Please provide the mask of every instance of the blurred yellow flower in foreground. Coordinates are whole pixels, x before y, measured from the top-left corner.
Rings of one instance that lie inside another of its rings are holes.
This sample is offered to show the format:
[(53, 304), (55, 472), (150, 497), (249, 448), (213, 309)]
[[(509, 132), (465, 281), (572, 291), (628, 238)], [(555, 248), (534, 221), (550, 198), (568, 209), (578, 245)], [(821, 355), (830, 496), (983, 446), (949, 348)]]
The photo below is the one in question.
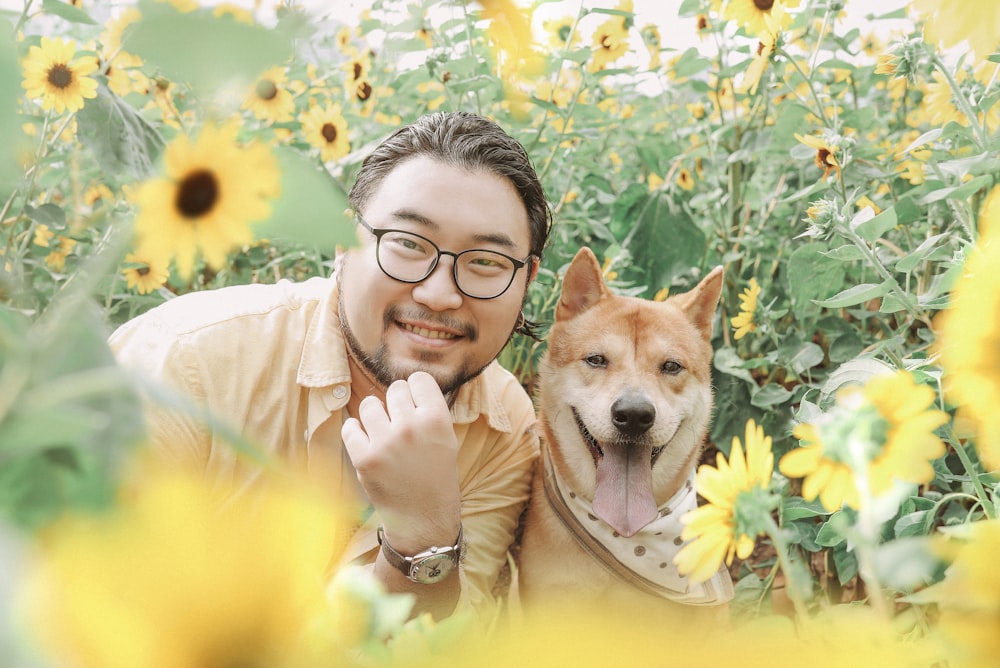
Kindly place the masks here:
[(265, 219), (271, 212), (271, 202), (280, 192), (280, 173), (274, 156), (266, 146), (255, 144), (241, 146), (237, 143), (238, 121), (219, 126), (207, 124), (195, 140), (183, 134), (166, 147), (164, 155), (166, 175), (143, 183), (135, 197), (139, 210), (136, 218), (137, 252), (151, 260), (168, 262), (171, 257), (176, 258), (178, 272), (186, 278), (191, 276), (196, 255), (200, 252), (210, 267), (218, 269), (223, 265), (229, 252), (254, 240), (249, 224)]
[(951, 555), (951, 562), (943, 581), (925, 591), (923, 597), (937, 602), (940, 613), (939, 629), (948, 644), (949, 666), (967, 668), (994, 665), (1000, 653), (1000, 600), (1000, 571), (996, 567), (996, 556), (1000, 551), (1000, 520), (983, 520), (964, 526), (957, 532), (963, 536), (957, 545), (946, 544), (943, 550)]
[(97, 71), (98, 65), (95, 59), (91, 57), (72, 58), (76, 51), (76, 43), (71, 40), (67, 41), (60, 38), (51, 39), (43, 36), (40, 41), (40, 46), (30, 46), (28, 55), (23, 64), (24, 78), (22, 84), (28, 98), (41, 100), (43, 109), (61, 113), (65, 111), (74, 112), (83, 108), (85, 98), (95, 98), (97, 94), (97, 81), (89, 75)]
[[(160, 668), (213, 668), (219, 666), (315, 666), (311, 643), (316, 620), (325, 620), (328, 610), (324, 589), (328, 568), (342, 547), (338, 518), (332, 514), (328, 497), (301, 481), (273, 478), (236, 500), (222, 504), (201, 478), (175, 473), (158, 473), (142, 480), (104, 515), (64, 518), (42, 534), (22, 601), (42, 646), (67, 665), (98, 668), (153, 666)], [(335, 653), (324, 658), (326, 665), (342, 665)]]
[(979, 224), (980, 238), (976, 245), (969, 249), (963, 273), (956, 282), (949, 307), (935, 318), (939, 337), (935, 346), (940, 355), (944, 373), (942, 381), (946, 396), (959, 406), (959, 415), (970, 418), (977, 427), (976, 445), (985, 464), (992, 469), (1000, 468), (1000, 377), (1000, 321), (996, 316), (1000, 311), (1000, 274), (996, 269), (1000, 264), (1000, 188), (993, 188), (984, 204)]
[(873, 377), (862, 387), (849, 387), (838, 392), (836, 407), (822, 424), (800, 424), (792, 432), (804, 445), (789, 452), (780, 460), (779, 469), (784, 475), (794, 478), (804, 478), (802, 495), (807, 501), (819, 497), (824, 507), (832, 512), (845, 505), (859, 509), (862, 502), (859, 478), (867, 486), (872, 496), (879, 496), (889, 491), (895, 479), (916, 484), (928, 483), (935, 477), (931, 461), (945, 454), (945, 446), (933, 431), (948, 421), (948, 414), (933, 408), (935, 394), (931, 387), (917, 383), (911, 373), (902, 371)]
[(729, 566), (735, 555), (744, 560), (753, 552), (756, 537), (765, 530), (754, 521), (760, 512), (771, 512), (770, 487), (773, 470), (772, 440), (751, 418), (745, 426), (745, 453), (738, 437), (733, 438), (728, 462), (720, 451), (717, 455), (717, 466), (701, 465), (696, 473), (695, 488), (707, 503), (685, 514), (682, 519), (685, 525), (681, 537), (688, 542), (674, 558), (680, 574), (690, 574), (692, 582), (702, 582), (712, 577), (724, 561)]
[(927, 40), (938, 44), (945, 48), (951, 48), (966, 40), (978, 60), (984, 60), (1000, 46), (1000, 3), (975, 0), (914, 0), (909, 6), (918, 19), (924, 21), (924, 33)]

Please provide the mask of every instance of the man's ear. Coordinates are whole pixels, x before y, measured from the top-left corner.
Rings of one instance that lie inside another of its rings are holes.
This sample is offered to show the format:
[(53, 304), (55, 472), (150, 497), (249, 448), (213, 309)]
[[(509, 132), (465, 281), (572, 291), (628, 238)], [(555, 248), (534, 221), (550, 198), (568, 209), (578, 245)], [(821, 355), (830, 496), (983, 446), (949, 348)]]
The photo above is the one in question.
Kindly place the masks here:
[(529, 273), (528, 284), (535, 280), (539, 271), (541, 259), (537, 256), (532, 256), (529, 262)]

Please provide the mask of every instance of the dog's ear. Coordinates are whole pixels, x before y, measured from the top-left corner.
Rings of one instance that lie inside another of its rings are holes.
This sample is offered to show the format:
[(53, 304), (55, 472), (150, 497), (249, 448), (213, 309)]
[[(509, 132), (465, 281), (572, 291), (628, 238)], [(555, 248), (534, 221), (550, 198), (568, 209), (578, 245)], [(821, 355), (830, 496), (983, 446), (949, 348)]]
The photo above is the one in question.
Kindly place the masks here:
[(683, 309), (690, 319), (702, 333), (706, 341), (710, 341), (712, 336), (712, 328), (714, 316), (720, 297), (723, 284), (723, 267), (717, 266), (707, 275), (703, 278), (695, 288), (688, 292), (675, 297), (675, 303)]
[(590, 308), (604, 297), (610, 293), (604, 281), (603, 275), (600, 264), (592, 251), (587, 247), (581, 247), (567, 269), (563, 282), (560, 298), (556, 310), (556, 320), (566, 320), (577, 316)]

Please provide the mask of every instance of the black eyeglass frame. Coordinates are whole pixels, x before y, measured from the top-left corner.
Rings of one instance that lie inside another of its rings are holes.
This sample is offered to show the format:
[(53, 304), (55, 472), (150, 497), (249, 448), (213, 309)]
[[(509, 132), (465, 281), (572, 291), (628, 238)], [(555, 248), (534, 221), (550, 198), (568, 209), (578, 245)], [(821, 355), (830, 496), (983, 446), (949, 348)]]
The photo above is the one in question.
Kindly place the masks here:
[[(513, 283), (514, 278), (519, 270), (528, 264), (531, 259), (537, 256), (531, 252), (524, 260), (520, 260), (495, 250), (474, 248), (463, 251), (457, 253), (440, 249), (433, 241), (422, 235), (410, 231), (391, 228), (376, 228), (369, 224), (359, 213), (355, 212), (355, 217), (362, 226), (376, 237), (376, 260), (381, 271), (388, 277), (400, 282), (410, 284), (418, 284), (427, 279), (436, 269), (442, 255), (451, 256), (454, 260), (452, 270), (453, 283), (461, 294), (473, 299), (486, 300), (498, 298), (507, 292)], [(384, 235), (392, 232), (406, 234), (424, 240), (434, 248), (437, 254), (428, 271), (420, 279), (408, 280), (399, 278), (391, 274), (382, 266), (378, 247)], [(464, 254), (474, 252), (487, 252), (496, 254), (508, 260), (514, 265), (514, 269), (506, 286), (496, 294), (490, 297), (482, 297), (470, 294), (463, 290), (458, 280), (459, 257)]]

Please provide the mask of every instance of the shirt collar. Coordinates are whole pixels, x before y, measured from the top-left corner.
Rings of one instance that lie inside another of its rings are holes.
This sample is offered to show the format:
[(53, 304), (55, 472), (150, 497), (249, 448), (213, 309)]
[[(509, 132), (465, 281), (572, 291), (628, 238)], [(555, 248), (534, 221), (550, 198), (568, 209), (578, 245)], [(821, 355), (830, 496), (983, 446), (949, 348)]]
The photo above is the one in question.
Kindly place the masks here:
[[(311, 319), (307, 332), (297, 373), (297, 382), (300, 386), (310, 388), (321, 388), (339, 384), (350, 384), (350, 372), (347, 355), (347, 346), (339, 321), (339, 289), (333, 276), (331, 289), (321, 300)], [(452, 419), (457, 424), (470, 424), (483, 415), (492, 429), (507, 433), (511, 432), (510, 418), (497, 392), (498, 383), (489, 381), (498, 373), (503, 373), (495, 360), (482, 373), (459, 389), (451, 408)]]

